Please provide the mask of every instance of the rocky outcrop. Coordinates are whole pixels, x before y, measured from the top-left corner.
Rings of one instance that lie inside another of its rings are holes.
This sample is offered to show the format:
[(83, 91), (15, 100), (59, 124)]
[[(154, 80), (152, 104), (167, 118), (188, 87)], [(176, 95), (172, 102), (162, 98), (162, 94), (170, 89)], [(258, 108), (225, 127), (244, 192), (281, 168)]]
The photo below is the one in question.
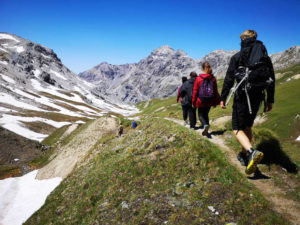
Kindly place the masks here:
[(42, 150), (42, 146), (39, 142), (28, 139), (14, 133), (0, 126), (0, 138), (1, 142), (0, 147), (0, 165), (4, 165), (19, 164), (22, 162), (26, 162), (31, 160), (33, 159), (38, 155), (39, 155)]
[[(169, 96), (175, 94), (179, 85), (180, 85), (182, 76), (188, 76), (191, 71), (201, 72), (201, 66), (203, 62), (208, 61), (212, 66), (214, 70), (214, 75), (218, 78), (224, 78), (227, 70), (230, 59), (237, 51), (216, 50), (200, 59), (191, 59), (186, 53), (181, 50), (175, 50), (168, 46), (163, 46), (151, 52), (149, 56), (134, 64), (116, 65), (112, 65), (104, 62), (89, 70), (79, 74), (80, 77), (96, 85), (95, 90), (107, 96), (113, 96), (127, 102), (137, 102), (154, 98), (160, 98)], [(271, 55), (275, 69), (285, 68), (294, 64), (300, 62), (299, 45), (280, 53)]]
[(271, 58), (274, 66), (274, 69), (277, 70), (283, 69), (296, 64), (299, 63), (300, 63), (300, 46), (294, 46), (282, 52), (275, 54), (270, 55)]

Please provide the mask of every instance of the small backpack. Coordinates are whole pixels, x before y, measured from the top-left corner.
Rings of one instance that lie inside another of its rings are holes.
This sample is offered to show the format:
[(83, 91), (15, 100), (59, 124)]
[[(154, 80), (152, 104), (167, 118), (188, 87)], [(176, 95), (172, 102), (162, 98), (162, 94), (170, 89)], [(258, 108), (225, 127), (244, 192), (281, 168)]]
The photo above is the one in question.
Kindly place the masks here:
[(203, 81), (201, 85), (199, 91), (199, 97), (201, 101), (201, 102), (206, 103), (212, 102), (214, 99), (215, 94), (214, 93), (214, 89), (213, 76), (211, 76), (207, 78), (201, 77), (203, 76), (199, 75), (203, 80)]

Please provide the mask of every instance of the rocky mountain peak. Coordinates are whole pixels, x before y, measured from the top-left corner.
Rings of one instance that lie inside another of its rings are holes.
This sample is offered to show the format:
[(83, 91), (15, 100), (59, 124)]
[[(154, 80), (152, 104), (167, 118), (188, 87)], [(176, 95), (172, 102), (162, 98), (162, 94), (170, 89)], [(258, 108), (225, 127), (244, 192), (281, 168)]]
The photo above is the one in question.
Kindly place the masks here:
[(270, 55), (271, 59), (272, 59), (273, 65), (275, 70), (281, 69), (290, 66), (288, 65), (293, 65), (299, 63), (300, 61), (300, 46), (293, 46), (288, 49), (279, 53)]
[[(191, 71), (202, 72), (201, 64), (206, 61), (212, 65), (214, 75), (218, 78), (224, 78), (228, 67), (229, 62), (232, 56), (238, 52), (237, 50), (228, 51), (221, 49), (216, 50), (206, 55), (200, 59), (192, 59), (182, 50), (175, 50), (169, 46), (165, 45), (158, 48), (151, 52), (149, 56), (141, 60), (137, 64), (117, 65), (101, 66), (101, 68), (94, 68), (79, 74), (80, 77), (98, 86), (100, 91), (107, 96), (112, 96), (117, 97), (126, 102), (135, 102), (157, 98), (166, 97), (175, 94), (179, 85), (180, 85), (182, 76), (188, 76)], [(271, 56), (275, 69), (292, 65), (300, 61), (300, 46), (295, 46), (283, 52)]]
[(174, 49), (167, 45), (163, 46), (162, 46), (154, 50), (151, 54), (151, 56), (165, 57), (166, 56), (174, 54), (176, 51)]

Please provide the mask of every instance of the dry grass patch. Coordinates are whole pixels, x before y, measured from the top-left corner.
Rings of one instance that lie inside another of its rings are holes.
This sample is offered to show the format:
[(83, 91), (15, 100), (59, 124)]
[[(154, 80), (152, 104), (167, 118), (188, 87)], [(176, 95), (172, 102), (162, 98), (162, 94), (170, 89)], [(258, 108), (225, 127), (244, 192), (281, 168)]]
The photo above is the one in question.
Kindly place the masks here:
[(41, 112), (30, 110), (25, 110), (22, 114), (18, 113), (11, 113), (9, 114), (18, 116), (27, 117), (39, 117), (51, 120), (58, 122), (75, 122), (79, 120), (81, 120), (85, 122), (91, 120), (85, 117), (79, 117), (71, 116), (63, 114), (52, 112)]
[(50, 134), (56, 130), (56, 129), (58, 129), (53, 126), (46, 123), (40, 122), (41, 121), (29, 122), (23, 122), (22, 120), (22, 122), (26, 128), (27, 128), (35, 132), (45, 134)]
[(42, 98), (40, 96), (25, 90), (21, 90), (24, 92), (38, 98)]
[(74, 97), (74, 95), (69, 92), (65, 92), (65, 91), (58, 90), (58, 92), (65, 95), (69, 97)]
[(84, 111), (74, 107), (70, 105), (65, 103), (59, 102), (58, 103), (57, 101), (53, 103), (55, 104), (71, 111), (76, 112), (85, 113)]
[[(51, 94), (46, 92), (38, 92), (42, 95), (49, 98), (63, 101), (76, 105), (84, 106), (93, 110), (100, 113), (101, 111), (101, 110), (95, 107), (93, 107), (87, 104), (83, 103), (70, 100), (54, 95)], [(83, 97), (80, 94), (81, 98)]]

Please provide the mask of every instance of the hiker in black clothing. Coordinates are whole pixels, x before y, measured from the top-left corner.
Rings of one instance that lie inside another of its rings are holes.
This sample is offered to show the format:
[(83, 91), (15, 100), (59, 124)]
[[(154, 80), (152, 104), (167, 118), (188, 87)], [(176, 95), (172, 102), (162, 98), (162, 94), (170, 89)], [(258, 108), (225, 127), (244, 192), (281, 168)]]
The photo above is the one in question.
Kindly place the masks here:
[[(187, 125), (188, 125), (187, 119), (188, 115), (188, 106), (184, 105), (182, 102), (182, 97), (180, 95), (180, 90), (182, 86), (180, 86), (179, 88), (178, 86), (177, 100), (177, 104), (179, 100), (180, 100), (182, 107), (183, 117), (185, 127)], [(187, 81), (187, 77), (183, 76), (182, 79), (182, 85)]]
[(185, 106), (186, 106), (188, 113), (190, 124), (190, 128), (195, 129), (196, 121), (196, 109), (192, 107), (192, 100), (194, 83), (197, 76), (197, 73), (195, 72), (191, 72), (190, 75), (190, 79), (185, 82), (182, 86), (180, 90), (180, 96), (182, 97), (182, 101), (181, 104)]
[(252, 132), (251, 127), (253, 126), (254, 120), (261, 104), (265, 98), (265, 89), (267, 92), (267, 103), (265, 103), (265, 111), (271, 111), (274, 101), (275, 80), (273, 66), (271, 60), (268, 55), (265, 47), (261, 41), (256, 40), (257, 36), (256, 32), (252, 30), (247, 30), (240, 35), (241, 41), (241, 50), (231, 58), (222, 89), (220, 106), (224, 109), (226, 108), (225, 102), (231, 88), (232, 88), (236, 79), (237, 82), (235, 88), (232, 117), (232, 127), (236, 138), (243, 148), (242, 152), (239, 153), (238, 158), (241, 163), (247, 166), (246, 169), (246, 174), (256, 173), (257, 165), (263, 158), (263, 153), (254, 149), (251, 143), (252, 137)]

